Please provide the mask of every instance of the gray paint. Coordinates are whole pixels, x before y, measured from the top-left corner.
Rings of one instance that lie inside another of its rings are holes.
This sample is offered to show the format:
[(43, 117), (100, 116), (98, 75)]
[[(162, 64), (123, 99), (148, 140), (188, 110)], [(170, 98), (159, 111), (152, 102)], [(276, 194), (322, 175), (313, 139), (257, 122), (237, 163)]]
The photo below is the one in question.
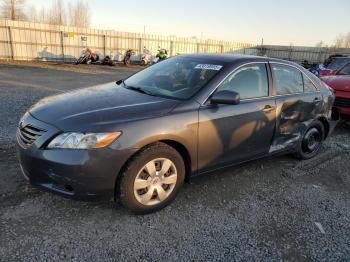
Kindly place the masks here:
[[(118, 174), (129, 158), (143, 147), (158, 141), (177, 143), (187, 150), (190, 160), (190, 171), (192, 175), (208, 172), (219, 168), (244, 162), (271, 154), (292, 152), (298, 144), (301, 136), (311, 121), (322, 118), (329, 126), (330, 132), (335, 122), (330, 117), (329, 110), (334, 102), (334, 94), (316, 79), (310, 76), (319, 90), (319, 92), (281, 96), (276, 96), (273, 78), (269, 70), (270, 97), (243, 100), (237, 105), (210, 105), (210, 96), (225, 77), (238, 67), (248, 63), (285, 63), (298, 69), (309, 76), (304, 69), (292, 63), (267, 58), (224, 55), (199, 55), (211, 62), (219, 61), (227, 66), (221, 72), (191, 99), (184, 101), (149, 96), (119, 87), (114, 83), (76, 91), (38, 101), (23, 118), (24, 124), (29, 123), (42, 127), (48, 131), (28, 149), (19, 147), (20, 160), (32, 182), (38, 186), (67, 196), (82, 197), (103, 195), (109, 197), (113, 196)], [(73, 132), (98, 132), (119, 131), (123, 133), (114, 143), (107, 148), (99, 150), (46, 150), (45, 145), (59, 132)], [(57, 190), (55, 184), (74, 184), (74, 193), (65, 193), (64, 189)], [(317, 96), (320, 100), (314, 101)]]

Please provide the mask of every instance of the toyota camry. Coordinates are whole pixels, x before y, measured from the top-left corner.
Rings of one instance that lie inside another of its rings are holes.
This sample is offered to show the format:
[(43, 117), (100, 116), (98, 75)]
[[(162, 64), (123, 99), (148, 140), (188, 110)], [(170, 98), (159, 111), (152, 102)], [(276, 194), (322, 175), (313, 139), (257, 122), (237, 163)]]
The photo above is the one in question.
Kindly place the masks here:
[(21, 119), (17, 133), (18, 155), (23, 174), (33, 186), (67, 197), (78, 199), (116, 199), (134, 213), (142, 214), (156, 211), (166, 206), (174, 199), (184, 182), (194, 176), (260, 158), (280, 154), (291, 154), (301, 159), (310, 159), (319, 152), (322, 142), (330, 135), (338, 119), (336, 110), (332, 110), (335, 95), (328, 86), (302, 67), (291, 62), (263, 57), (237, 56), (226, 54), (197, 54), (176, 56), (149, 67), (129, 77), (116, 82), (73, 91), (43, 99), (29, 109)]

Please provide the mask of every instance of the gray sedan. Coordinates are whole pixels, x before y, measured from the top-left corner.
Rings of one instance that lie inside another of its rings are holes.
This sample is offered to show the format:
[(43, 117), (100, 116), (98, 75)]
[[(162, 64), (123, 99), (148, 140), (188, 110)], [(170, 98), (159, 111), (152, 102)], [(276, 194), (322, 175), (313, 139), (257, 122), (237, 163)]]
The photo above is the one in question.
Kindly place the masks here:
[(79, 90), (43, 99), (31, 108), (21, 119), (17, 134), (19, 160), (24, 175), (33, 186), (67, 197), (85, 199), (109, 199), (120, 200), (122, 204), (134, 213), (142, 214), (156, 211), (168, 205), (175, 197), (184, 182), (194, 176), (267, 156), (279, 154), (292, 154), (301, 159), (309, 159), (317, 154), (322, 143), (332, 131), (338, 119), (338, 112), (333, 108), (334, 94), (330, 88), (309, 72), (296, 64), (290, 62), (262, 57), (205, 54), (178, 56), (149, 67), (126, 79), (104, 85)]

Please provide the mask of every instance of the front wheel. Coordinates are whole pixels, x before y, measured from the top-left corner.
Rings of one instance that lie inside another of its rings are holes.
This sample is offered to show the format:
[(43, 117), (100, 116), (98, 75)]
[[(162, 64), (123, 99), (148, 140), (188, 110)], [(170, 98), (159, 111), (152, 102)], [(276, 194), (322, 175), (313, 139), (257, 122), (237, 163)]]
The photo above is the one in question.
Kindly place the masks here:
[(130, 59), (126, 58), (125, 57), (124, 61), (123, 61), (125, 66), (129, 66), (130, 64)]
[(298, 149), (295, 155), (297, 158), (305, 160), (308, 159), (315, 157), (318, 153), (324, 140), (325, 136), (325, 131), (324, 126), (320, 121), (316, 120), (309, 126), (307, 130), (304, 134), (302, 139), (298, 147)]
[(170, 204), (176, 196), (184, 181), (185, 175), (185, 168), (183, 160), (180, 154), (173, 148), (163, 143), (157, 143), (147, 147), (130, 160), (127, 166), (121, 174), (119, 185), (119, 197), (123, 205), (131, 211), (137, 214), (144, 214), (154, 212), (159, 210)]
[(75, 65), (82, 64), (85, 62), (86, 57), (84, 55), (83, 57), (79, 57), (77, 61), (76, 60)]

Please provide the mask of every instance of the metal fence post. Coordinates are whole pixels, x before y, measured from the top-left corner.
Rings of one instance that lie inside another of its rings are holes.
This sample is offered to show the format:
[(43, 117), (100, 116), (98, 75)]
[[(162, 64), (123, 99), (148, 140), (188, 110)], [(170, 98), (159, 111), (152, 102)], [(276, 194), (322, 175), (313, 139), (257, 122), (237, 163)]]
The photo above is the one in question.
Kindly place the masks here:
[(171, 57), (172, 56), (174, 55), (173, 52), (174, 46), (174, 42), (172, 41), (170, 41), (170, 52), (169, 52)]
[(62, 59), (64, 63), (65, 61), (64, 46), (64, 32), (62, 31), (60, 32), (61, 36), (61, 47)]
[(10, 56), (13, 61), (15, 57), (14, 56), (14, 49), (13, 44), (12, 33), (11, 28), (12, 27), (8, 26), (8, 33), (9, 37), (8, 42), (10, 49)]
[(139, 38), (139, 47), (140, 61), (142, 56), (143, 51), (142, 42), (142, 38)]
[(106, 36), (104, 33), (103, 38), (103, 48), (104, 58), (106, 55)]
[(290, 46), (290, 47), (288, 58), (289, 62), (290, 61), (292, 56), (293, 48), (294, 47)]

